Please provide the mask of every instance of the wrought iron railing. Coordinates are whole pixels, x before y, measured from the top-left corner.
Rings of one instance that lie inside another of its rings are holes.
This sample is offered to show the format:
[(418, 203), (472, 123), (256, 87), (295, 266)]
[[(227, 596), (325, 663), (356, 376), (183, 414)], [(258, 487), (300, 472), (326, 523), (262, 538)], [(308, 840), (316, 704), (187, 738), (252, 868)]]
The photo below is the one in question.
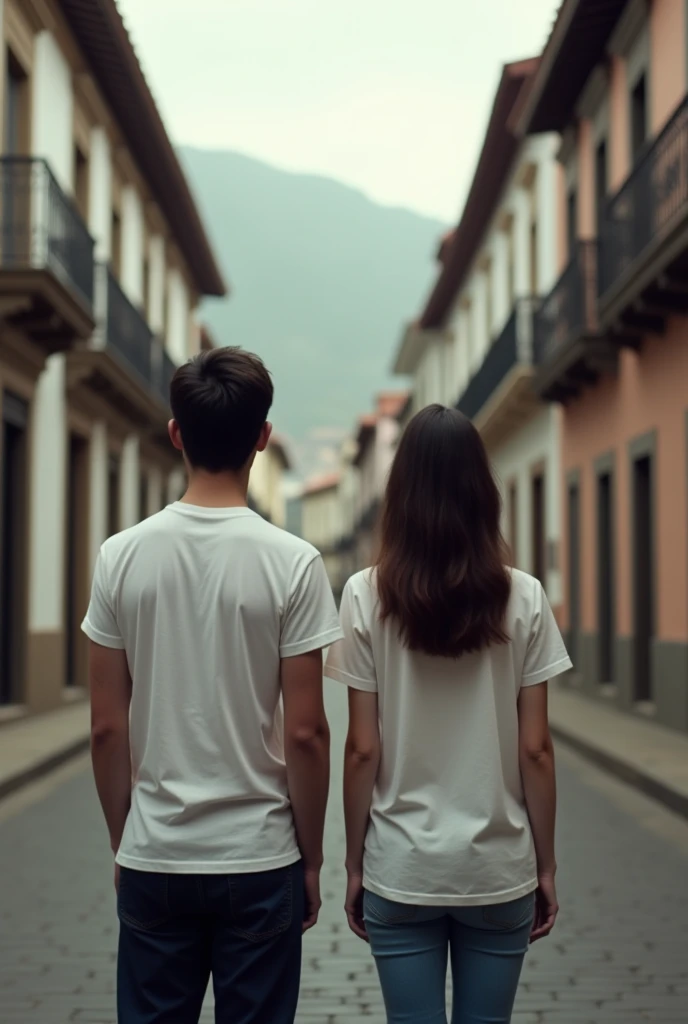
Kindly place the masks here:
[(31, 157), (0, 156), (0, 267), (7, 270), (48, 270), (74, 292), (89, 311), (93, 308), (94, 274), (93, 250), (94, 242), (74, 205), (61, 188), (45, 160)]
[(467, 385), (457, 404), (457, 408), (468, 418), (474, 418), (484, 406), (508, 374), (517, 364), (532, 365), (533, 349), (533, 315), (538, 301), (533, 298), (524, 298), (517, 301), (511, 315), (501, 333), (488, 350), (482, 363)]
[(600, 294), (604, 295), (643, 253), (650, 243), (663, 237), (681, 217), (688, 215), (688, 98), (686, 98), (660, 133), (643, 153), (631, 174), (618, 192), (609, 201), (600, 220)]
[(105, 334), (106, 348), (112, 349), (120, 360), (124, 361), (149, 387), (153, 385), (152, 352), (152, 344), (153, 334), (145, 319), (125, 294), (109, 268), (106, 268), (106, 293)]
[(573, 257), (550, 293), (540, 304), (534, 317), (534, 362), (538, 365), (546, 363), (582, 334), (597, 332), (597, 314), (598, 279), (597, 266), (597, 242), (592, 241), (577, 241)]

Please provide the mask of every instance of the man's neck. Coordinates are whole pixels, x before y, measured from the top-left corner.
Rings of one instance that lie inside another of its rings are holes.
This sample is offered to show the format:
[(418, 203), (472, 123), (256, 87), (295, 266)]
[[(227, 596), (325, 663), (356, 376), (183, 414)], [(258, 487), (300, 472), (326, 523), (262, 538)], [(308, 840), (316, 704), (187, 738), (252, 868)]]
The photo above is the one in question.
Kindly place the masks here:
[(248, 474), (221, 473), (215, 474), (202, 471), (195, 471), (190, 474), (189, 484), (181, 502), (199, 507), (218, 508), (248, 507)]

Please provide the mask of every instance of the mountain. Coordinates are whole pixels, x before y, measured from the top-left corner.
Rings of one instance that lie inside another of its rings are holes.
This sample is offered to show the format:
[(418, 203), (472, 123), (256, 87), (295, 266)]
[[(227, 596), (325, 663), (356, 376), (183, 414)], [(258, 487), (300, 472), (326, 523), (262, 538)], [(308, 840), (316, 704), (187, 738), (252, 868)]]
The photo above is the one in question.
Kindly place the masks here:
[(434, 275), (433, 255), (444, 224), (410, 211), (379, 205), (350, 187), (325, 178), (288, 172), (236, 153), (183, 148), (180, 153), (220, 261), (232, 288), (228, 301), (207, 303), (202, 312), (218, 344), (236, 344), (260, 354), (273, 374), (277, 394), (272, 416), (276, 429), (291, 439), (303, 472), (324, 467), (333, 456), (337, 439), (353, 426), (356, 417), (369, 409), (373, 393), (391, 383), (390, 366), (404, 321), (417, 314)]

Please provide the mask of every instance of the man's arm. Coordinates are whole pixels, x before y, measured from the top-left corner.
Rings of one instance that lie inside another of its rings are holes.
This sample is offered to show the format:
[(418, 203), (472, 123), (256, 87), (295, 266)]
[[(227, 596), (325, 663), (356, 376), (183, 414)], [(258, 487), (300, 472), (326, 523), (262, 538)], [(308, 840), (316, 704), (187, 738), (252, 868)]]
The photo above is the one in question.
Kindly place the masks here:
[(90, 649), (89, 675), (91, 702), (91, 754), (96, 786), (108, 828), (112, 850), (116, 853), (119, 847), (130, 807), (131, 791), (131, 762), (129, 732), (129, 713), (132, 689), (132, 683), (125, 650), (105, 647), (91, 641)]
[(305, 927), (310, 927), (316, 922), (320, 906), (319, 887), (319, 875), (323, 859), (323, 836), (329, 785), (330, 757), (330, 734), (323, 701), (323, 675), (322, 650), (281, 659), (281, 680), (284, 708), (284, 743), (289, 793), (298, 841), (306, 875), (306, 895), (308, 903)]

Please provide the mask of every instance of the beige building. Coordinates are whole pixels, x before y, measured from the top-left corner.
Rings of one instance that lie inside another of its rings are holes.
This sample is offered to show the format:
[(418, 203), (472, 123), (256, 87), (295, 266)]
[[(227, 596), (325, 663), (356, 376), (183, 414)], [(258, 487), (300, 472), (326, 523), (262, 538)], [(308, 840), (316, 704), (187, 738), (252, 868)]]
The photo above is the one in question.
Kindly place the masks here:
[(321, 553), (332, 588), (335, 592), (340, 585), (341, 573), (339, 542), (341, 535), (341, 513), (339, 497), (340, 474), (336, 472), (311, 479), (304, 486), (301, 497), (301, 531), (303, 538), (313, 545)]
[(249, 485), (249, 502), (256, 511), (275, 525), (285, 529), (286, 522), (285, 475), (292, 468), (284, 440), (273, 434), (265, 451), (257, 454), (251, 473)]
[(183, 476), (166, 436), (169, 382), (175, 366), (198, 350), (202, 337), (193, 315), (201, 295), (224, 295), (225, 288), (189, 190), (113, 0), (89, 4), (73, 0), (3, 0), (0, 69), (0, 716), (55, 708), (86, 682), (86, 651), (79, 630), (97, 552), (104, 538), (156, 511), (183, 486)]

